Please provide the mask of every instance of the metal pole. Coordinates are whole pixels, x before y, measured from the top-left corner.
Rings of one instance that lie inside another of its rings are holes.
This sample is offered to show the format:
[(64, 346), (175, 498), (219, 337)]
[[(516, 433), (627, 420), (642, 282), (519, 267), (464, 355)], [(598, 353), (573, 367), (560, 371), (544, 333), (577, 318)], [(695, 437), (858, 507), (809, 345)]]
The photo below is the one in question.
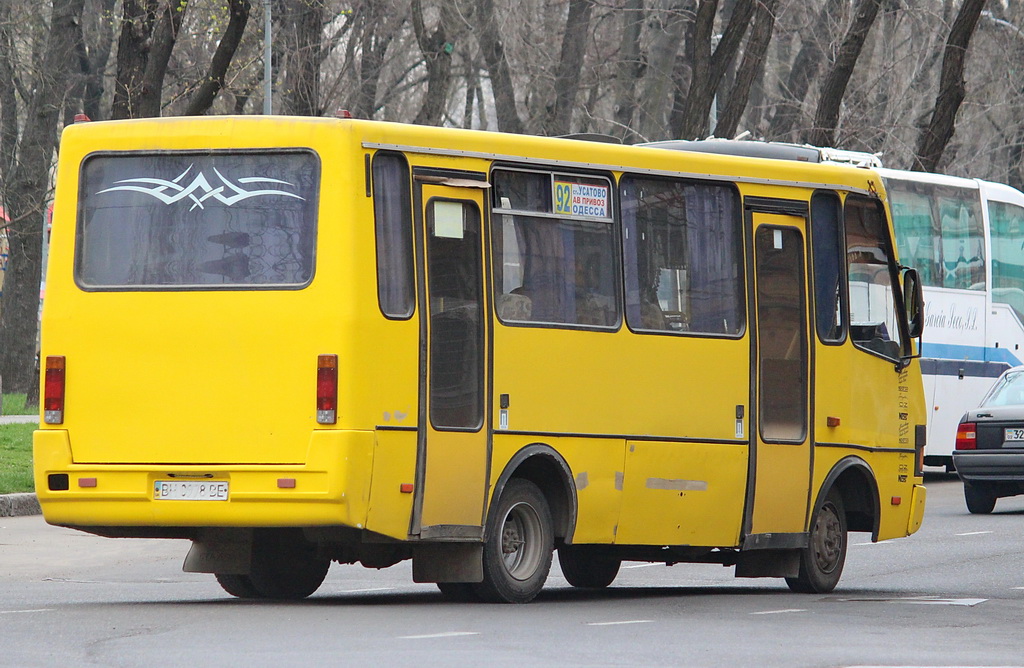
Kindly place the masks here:
[(272, 114), (272, 92), (273, 88), (272, 81), (271, 52), (272, 30), (271, 0), (264, 0), (264, 13), (265, 17), (264, 28), (264, 95), (263, 114), (268, 115)]

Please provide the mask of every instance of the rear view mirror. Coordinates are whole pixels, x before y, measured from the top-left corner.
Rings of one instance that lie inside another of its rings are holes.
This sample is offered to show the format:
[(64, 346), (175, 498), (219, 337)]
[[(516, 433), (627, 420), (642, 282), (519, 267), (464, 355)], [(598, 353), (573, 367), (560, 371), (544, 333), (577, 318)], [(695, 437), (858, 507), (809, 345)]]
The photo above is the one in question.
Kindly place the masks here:
[(907, 268), (902, 271), (903, 287), (903, 298), (908, 328), (908, 334), (910, 338), (918, 338), (922, 335), (924, 327), (924, 304), (922, 288), (918, 272), (913, 268)]

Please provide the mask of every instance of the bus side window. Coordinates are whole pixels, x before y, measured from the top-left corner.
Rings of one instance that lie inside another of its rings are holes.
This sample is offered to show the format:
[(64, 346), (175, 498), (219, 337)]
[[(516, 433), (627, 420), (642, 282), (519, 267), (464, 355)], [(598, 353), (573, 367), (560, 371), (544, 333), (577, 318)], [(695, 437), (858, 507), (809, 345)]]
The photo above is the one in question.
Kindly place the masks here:
[(733, 335), (740, 334), (744, 325), (741, 227), (737, 192), (730, 186), (626, 175), (621, 184), (627, 323), (633, 330), (684, 332)]
[(811, 197), (811, 227), (813, 254), (815, 316), (817, 333), (821, 341), (834, 343), (843, 341), (846, 332), (845, 305), (845, 296), (842, 286), (842, 273), (843, 251), (841, 218), (842, 205), (837, 194), (833, 192), (816, 192)]
[[(613, 223), (611, 219), (611, 183), (605, 178), (512, 169), (494, 171), (492, 196), (493, 226), (492, 230), (495, 274), (495, 312), (503, 323), (524, 322), (608, 328), (617, 327), (619, 320), (617, 289), (618, 277)], [(567, 193), (586, 190), (597, 205), (585, 211), (572, 210)], [(562, 195), (561, 209), (553, 202), (552, 191), (557, 187)]]
[(415, 298), (410, 172), (405, 158), (399, 154), (377, 152), (372, 161), (373, 198), (376, 241), (378, 298), (381, 311), (388, 317), (405, 319), (413, 314)]
[(858, 346), (892, 359), (899, 359), (899, 329), (895, 314), (892, 267), (893, 265), (884, 214), (879, 201), (862, 196), (848, 195), (844, 206), (851, 337)]

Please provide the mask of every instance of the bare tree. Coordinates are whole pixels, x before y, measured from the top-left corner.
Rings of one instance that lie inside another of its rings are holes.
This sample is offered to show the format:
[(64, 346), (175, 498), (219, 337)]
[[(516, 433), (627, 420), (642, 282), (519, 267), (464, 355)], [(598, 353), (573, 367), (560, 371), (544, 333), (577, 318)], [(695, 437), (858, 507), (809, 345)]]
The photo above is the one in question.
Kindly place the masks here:
[(555, 100), (547, 121), (545, 129), (547, 134), (567, 134), (572, 131), (571, 122), (580, 80), (580, 73), (583, 65), (594, 0), (569, 0), (568, 15), (564, 32), (560, 57), (555, 76)]
[(750, 36), (737, 72), (737, 77), (715, 129), (715, 135), (722, 137), (731, 137), (736, 135), (741, 118), (748, 101), (752, 84), (764, 67), (764, 62), (775, 24), (775, 15), (777, 0), (758, 0)]
[(939, 91), (928, 126), (922, 130), (917, 145), (913, 169), (923, 171), (935, 171), (946, 147), (954, 133), (956, 116), (966, 94), (963, 76), (967, 50), (986, 0), (964, 0), (950, 31), (944, 52)]
[(810, 143), (819, 146), (832, 146), (840, 114), (840, 107), (849, 82), (864, 44), (877, 16), (881, 0), (858, 0), (854, 12), (854, 19), (840, 47), (835, 61), (823, 83), (813, 127), (807, 138)]
[(319, 87), (321, 56), (321, 45), (324, 27), (324, 0), (285, 0), (278, 5), (283, 10), (280, 19), (285, 46), (284, 53), (284, 76), (282, 96), (282, 113), (292, 115), (319, 116), (322, 112)]
[(516, 97), (510, 69), (496, 17), (493, 0), (478, 0), (477, 15), (479, 23), (479, 41), (482, 54), (488, 70), (494, 98), (498, 129), (503, 132), (522, 133), (524, 128), (516, 107)]
[(218, 94), (223, 87), (227, 70), (242, 38), (248, 19), (251, 7), (249, 0), (229, 0), (229, 21), (224, 33), (219, 42), (211, 63), (209, 72), (192, 97), (184, 115), (200, 115), (207, 112)]
[[(68, 92), (71, 69), (76, 61), (77, 25), (81, 18), (84, 0), (53, 0), (46, 45), (42, 52), (41, 67), (37, 70), (13, 167), (4, 183), (3, 198), (10, 221), (7, 229), (10, 254), (0, 306), (0, 371), (6, 391), (24, 392), (35, 386), (34, 363), (42, 258), (43, 223), (49, 191), (49, 174), (57, 141), (60, 112)], [(6, 52), (6, 43), (0, 39), (0, 60), (13, 62), (13, 54)], [(0, 81), (0, 88), (14, 86), (14, 80)]]
[(754, 11), (755, 0), (737, 0), (725, 29), (716, 47), (712, 50), (714, 20), (719, 0), (700, 0), (698, 8), (693, 37), (693, 70), (689, 87), (685, 97), (676, 97), (683, 101), (674, 115), (672, 126), (674, 136), (686, 139), (703, 137), (708, 133), (710, 112), (722, 78), (737, 56)]

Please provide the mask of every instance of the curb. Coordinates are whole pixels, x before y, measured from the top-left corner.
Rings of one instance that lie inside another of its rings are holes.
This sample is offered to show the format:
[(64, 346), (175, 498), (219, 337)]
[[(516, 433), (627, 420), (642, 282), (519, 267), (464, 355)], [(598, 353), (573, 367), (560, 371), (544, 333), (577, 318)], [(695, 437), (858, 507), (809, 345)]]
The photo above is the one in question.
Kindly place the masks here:
[(12, 494), (0, 495), (0, 517), (9, 517), (37, 515), (42, 513), (35, 493), (21, 493), (19, 494)]

